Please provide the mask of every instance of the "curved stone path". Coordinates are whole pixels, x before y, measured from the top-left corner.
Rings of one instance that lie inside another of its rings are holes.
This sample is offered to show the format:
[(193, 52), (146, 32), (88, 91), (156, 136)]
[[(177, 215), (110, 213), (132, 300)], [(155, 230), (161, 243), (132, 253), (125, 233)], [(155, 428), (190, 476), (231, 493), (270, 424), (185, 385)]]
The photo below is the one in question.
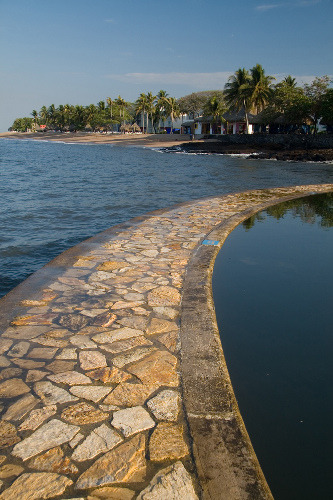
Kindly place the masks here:
[[(183, 391), (182, 376), (186, 387), (189, 372), (196, 373), (196, 366), (190, 366), (187, 354), (192, 349), (188, 338), (182, 353), (180, 330), (183, 285), (190, 258), (210, 231), (222, 223), (240, 215), (244, 219), (252, 212), (274, 203), (313, 192), (333, 191), (333, 184), (253, 191), (194, 201), (153, 213), (112, 228), (64, 253), (32, 276), (0, 301), (0, 394), (2, 399), (0, 429), (0, 500), (57, 498), (66, 499), (173, 499), (226, 498), (215, 490), (213, 496), (206, 484), (222, 464), (209, 462), (210, 450), (205, 448), (205, 457), (192, 448), (195, 430), (191, 423), (191, 403)], [(224, 473), (224, 481), (231, 481), (228, 498), (272, 498), (253, 454), (253, 468), (257, 470), (250, 485)], [(206, 456), (214, 473), (205, 469)], [(209, 444), (209, 429), (205, 427)]]

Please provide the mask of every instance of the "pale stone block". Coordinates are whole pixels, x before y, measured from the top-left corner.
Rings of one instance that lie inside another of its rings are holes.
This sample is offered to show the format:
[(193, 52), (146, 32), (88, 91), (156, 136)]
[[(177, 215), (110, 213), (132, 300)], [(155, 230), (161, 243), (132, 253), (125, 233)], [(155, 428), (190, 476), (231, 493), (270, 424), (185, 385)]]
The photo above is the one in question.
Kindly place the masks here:
[(15, 480), (13, 484), (0, 495), (0, 500), (14, 500), (23, 499), (36, 500), (49, 498), (60, 495), (74, 482), (65, 476), (53, 473), (25, 473)]
[(155, 422), (150, 416), (148, 412), (141, 406), (136, 406), (138, 407), (134, 407), (114, 412), (113, 416), (112, 425), (123, 433), (126, 438), (134, 434), (151, 428), (155, 426)]
[(101, 453), (105, 453), (113, 448), (123, 440), (118, 433), (108, 427), (104, 423), (101, 426), (93, 430), (89, 436), (75, 449), (72, 456), (73, 460), (79, 461), (79, 462), (91, 459), (95, 457)]
[(136, 500), (198, 500), (198, 497), (195, 492), (191, 477), (181, 462), (176, 462), (176, 463), (158, 472), (147, 487), (141, 492)]
[(71, 440), (79, 431), (79, 427), (73, 425), (69, 425), (57, 419), (53, 419), (35, 431), (32, 435), (15, 445), (12, 454), (24, 460), (26, 460), (42, 452)]

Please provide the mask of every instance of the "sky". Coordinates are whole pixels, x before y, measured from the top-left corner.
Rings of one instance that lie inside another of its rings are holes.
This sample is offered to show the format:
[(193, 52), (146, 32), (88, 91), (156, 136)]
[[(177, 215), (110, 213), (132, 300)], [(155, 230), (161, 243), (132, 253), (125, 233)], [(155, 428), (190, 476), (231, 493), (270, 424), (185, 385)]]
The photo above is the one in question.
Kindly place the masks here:
[(200, 90), (222, 89), (229, 76), (242, 66), (249, 69), (259, 62), (267, 73), (281, 79), (290, 73), (299, 83), (312, 81), (315, 76), (333, 75), (333, 0), (197, 0), (116, 0), (0, 0), (0, 132), (6, 131), (17, 117), (30, 116), (33, 109), (39, 110), (43, 105), (76, 104), (86, 105), (121, 95), (126, 101), (135, 101), (141, 92), (166, 90), (170, 96), (179, 97)]

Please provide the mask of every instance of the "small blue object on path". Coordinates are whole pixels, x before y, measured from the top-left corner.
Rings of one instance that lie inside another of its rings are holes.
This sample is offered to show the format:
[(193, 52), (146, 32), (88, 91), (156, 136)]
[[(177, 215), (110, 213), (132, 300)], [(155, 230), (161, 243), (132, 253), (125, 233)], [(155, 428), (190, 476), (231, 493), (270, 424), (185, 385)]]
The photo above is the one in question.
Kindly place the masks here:
[(216, 246), (221, 242), (214, 240), (203, 240), (202, 243), (204, 245), (211, 245)]

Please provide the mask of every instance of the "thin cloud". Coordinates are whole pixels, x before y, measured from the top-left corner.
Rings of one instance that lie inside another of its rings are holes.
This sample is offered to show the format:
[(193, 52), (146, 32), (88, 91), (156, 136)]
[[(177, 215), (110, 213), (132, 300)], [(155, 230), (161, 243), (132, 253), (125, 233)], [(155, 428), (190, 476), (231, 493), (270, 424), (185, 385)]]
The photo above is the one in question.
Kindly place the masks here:
[(310, 6), (315, 5), (321, 3), (322, 0), (301, 0), (297, 2), (298, 7), (299, 6)]
[(265, 4), (259, 5), (255, 7), (255, 10), (263, 12), (278, 8), (283, 8), (290, 7), (294, 8), (301, 7), (306, 7), (315, 5), (319, 4), (323, 0), (297, 0), (299, 1), (277, 3)]
[(104, 19), (104, 22), (108, 23), (115, 24), (116, 21), (113, 19)]
[[(105, 75), (105, 78), (118, 82), (132, 85), (138, 88), (143, 85), (148, 87), (161, 86), (177, 86), (194, 90), (222, 89), (230, 76), (235, 72), (224, 71), (226, 72), (196, 73), (183, 73), (179, 72), (159, 73), (139, 73), (111, 74)], [(298, 75), (292, 74), (291, 76), (296, 79), (298, 85), (302, 85), (306, 83), (310, 83), (319, 75)], [(289, 73), (272, 74), (275, 78), (274, 84), (282, 81)], [(329, 78), (333, 78), (330, 74)]]
[(137, 73), (115, 74), (107, 75), (107, 78), (125, 83), (138, 84), (145, 84), (182, 85), (186, 85), (200, 89), (214, 88), (216, 87), (221, 88), (225, 84), (232, 72), (197, 73), (168, 72), (170, 73)]
[(266, 11), (281, 7), (282, 7), (282, 4), (265, 4), (257, 6), (254, 8), (259, 11)]
[[(295, 78), (298, 85), (308, 84), (312, 83), (315, 78), (319, 76), (317, 75), (299, 75), (291, 74), (292, 77)], [(286, 77), (289, 75), (286, 73), (278, 73), (280, 74), (275, 74), (273, 75), (276, 79), (274, 83), (277, 83), (281, 81)], [(328, 75), (330, 79), (332, 79), (333, 75)]]

